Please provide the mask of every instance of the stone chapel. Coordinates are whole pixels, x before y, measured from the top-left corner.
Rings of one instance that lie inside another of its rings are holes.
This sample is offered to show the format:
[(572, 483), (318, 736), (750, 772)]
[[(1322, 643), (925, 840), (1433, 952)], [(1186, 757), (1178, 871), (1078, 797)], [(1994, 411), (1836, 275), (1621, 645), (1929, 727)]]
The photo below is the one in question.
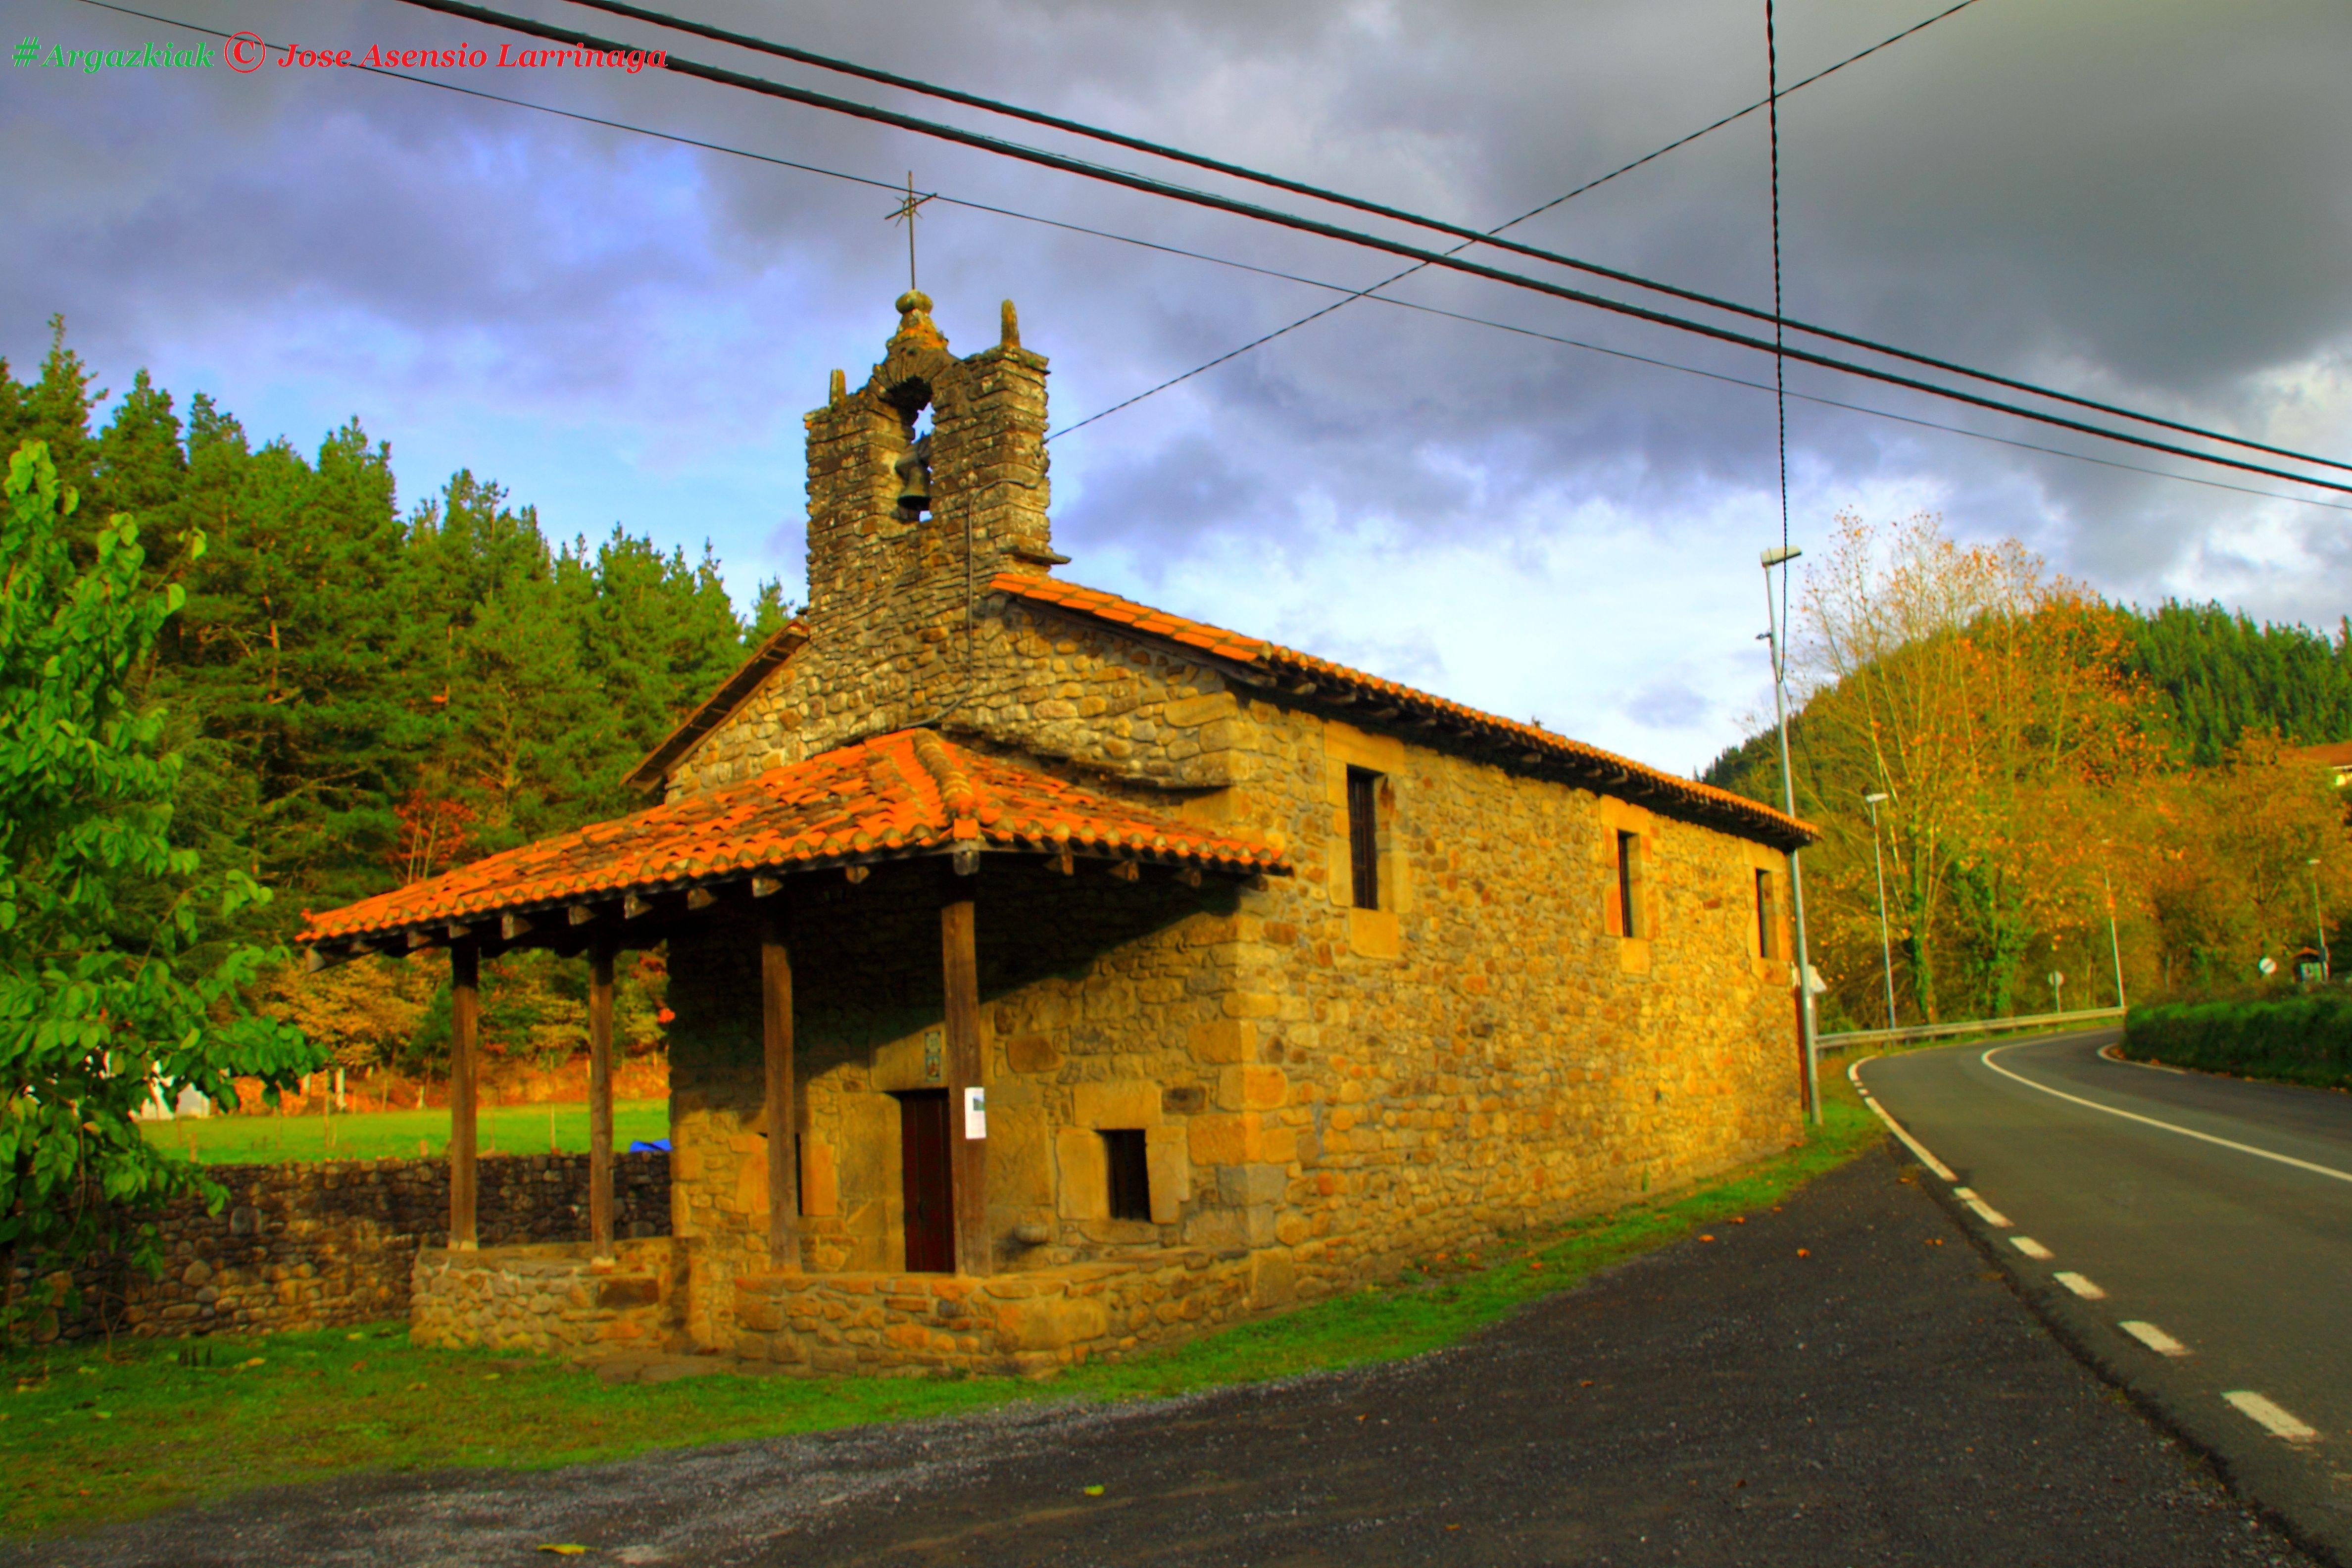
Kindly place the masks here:
[[(312, 963), (446, 948), (456, 995), (450, 1245), (420, 1255), (413, 1310), (420, 1338), (583, 1350), (650, 1336), (816, 1373), (959, 1368), (1040, 1373), (1344, 1289), (1410, 1259), (1694, 1181), (1798, 1141), (1803, 1091), (1782, 888), (1809, 826), (1749, 800), (1315, 657), (1073, 584), (1050, 537), (1045, 357), (1024, 347), (1009, 301), (996, 344), (958, 358), (912, 290), (881, 363), (807, 416), (807, 604), (635, 771), (649, 806), (310, 920)], [(589, 960), (601, 1173), (585, 1247), (475, 1249), (472, 1075), (479, 958), (530, 945)], [(610, 984), (616, 952), (663, 943), (669, 962), (673, 1235), (614, 1242), (610, 1201)]]

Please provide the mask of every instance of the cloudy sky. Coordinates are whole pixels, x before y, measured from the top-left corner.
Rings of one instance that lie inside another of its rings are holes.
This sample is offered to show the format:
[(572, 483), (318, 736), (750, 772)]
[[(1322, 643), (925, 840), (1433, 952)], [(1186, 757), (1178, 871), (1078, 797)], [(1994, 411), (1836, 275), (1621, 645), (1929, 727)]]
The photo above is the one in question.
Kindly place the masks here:
[[(769, 575), (799, 592), (803, 510), (800, 418), (840, 365), (857, 382), (889, 332), (907, 257), (877, 180), (942, 193), (921, 226), (921, 280), (954, 347), (992, 342), (999, 299), (1019, 301), (1025, 343), (1051, 356), (1055, 424), (1065, 426), (1281, 325), (1396, 269), (1391, 259), (682, 79), (452, 69), (430, 79), (835, 172), (820, 174), (378, 76), (268, 67), (252, 73), (11, 70), (0, 97), (0, 151), (11, 177), (0, 348), (20, 376), (37, 366), (50, 314), (116, 392), (140, 366), (306, 448), (351, 416), (390, 444), (405, 505), (466, 466), (505, 485), (560, 536), (625, 528), (719, 554), (740, 601)], [(1769, 383), (1769, 360), (1490, 282), (1425, 273), (1395, 292), (1496, 326), (1363, 301), (1053, 443), (1055, 535), (1074, 579), (1347, 660), (1678, 769), (1698, 768), (1769, 703), (1757, 553), (1780, 533), (1772, 399), (1719, 376)], [(2352, 10), (2326, 1), (1982, 0), (1783, 102), (1784, 247), (1789, 314), (2309, 451), (2352, 454)], [(1760, 0), (1269, 5), (1246, 0), (911, 0), (884, 8), (674, 0), (693, 16), (1486, 227), (1760, 98), (1765, 80)], [(2352, 604), (2347, 511), (2023, 450), (1986, 435), (2288, 494), (2317, 496), (1794, 367), (1791, 391), (1966, 428), (1966, 436), (1792, 399), (1788, 417), (1794, 542), (1818, 545), (1840, 508), (1885, 519), (1929, 508), (1964, 538), (2018, 536), (2111, 595), (2210, 597), (2331, 628)], [(1758, 113), (1515, 230), (1529, 242), (1762, 306), (1771, 300), (1766, 142)], [(520, 39), (386, 1), (149, 0), (140, 9), (313, 48), (496, 47)], [(1783, 81), (1801, 77), (1943, 9), (1947, 0), (1790, 0), (1779, 9)], [(545, 0), (509, 7), (700, 58), (1099, 156), (1100, 150)], [(5, 35), (72, 49), (199, 37), (75, 0), (0, 0)]]

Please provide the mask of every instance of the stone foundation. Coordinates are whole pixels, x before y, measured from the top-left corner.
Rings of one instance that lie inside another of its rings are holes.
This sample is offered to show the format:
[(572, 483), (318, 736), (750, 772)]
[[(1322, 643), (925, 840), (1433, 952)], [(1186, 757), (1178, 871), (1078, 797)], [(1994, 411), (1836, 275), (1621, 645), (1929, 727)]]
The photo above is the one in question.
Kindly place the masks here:
[(734, 1279), (735, 1354), (743, 1359), (815, 1374), (918, 1375), (950, 1371), (1041, 1377), (1072, 1365), (1179, 1341), (1213, 1325), (1289, 1301), (1292, 1292), (1286, 1258), (1182, 1249), (1141, 1261), (1079, 1265), (983, 1278), (901, 1273), (748, 1274)]
[(667, 1237), (618, 1243), (614, 1266), (602, 1270), (593, 1266), (588, 1243), (496, 1247), (467, 1252), (431, 1247), (418, 1252), (412, 1279), (410, 1313), (412, 1341), (420, 1345), (521, 1351), (583, 1358), (623, 1351), (663, 1349), (669, 1336), (673, 1276), (671, 1245)]

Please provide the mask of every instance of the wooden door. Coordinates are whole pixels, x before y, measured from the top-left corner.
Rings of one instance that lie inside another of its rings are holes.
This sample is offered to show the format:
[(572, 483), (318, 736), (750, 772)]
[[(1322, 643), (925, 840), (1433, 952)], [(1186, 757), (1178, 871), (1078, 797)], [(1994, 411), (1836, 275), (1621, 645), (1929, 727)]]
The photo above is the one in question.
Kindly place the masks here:
[(954, 1272), (956, 1256), (949, 1120), (949, 1097), (944, 1089), (908, 1091), (898, 1095), (901, 1110), (901, 1152), (904, 1205), (905, 1268), (909, 1272)]

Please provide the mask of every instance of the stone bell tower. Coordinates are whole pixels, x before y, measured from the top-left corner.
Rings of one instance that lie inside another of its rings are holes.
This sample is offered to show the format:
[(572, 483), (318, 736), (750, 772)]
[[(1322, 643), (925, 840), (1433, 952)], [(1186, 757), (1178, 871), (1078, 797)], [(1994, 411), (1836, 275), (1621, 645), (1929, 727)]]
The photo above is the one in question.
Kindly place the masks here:
[[(836, 369), (826, 405), (807, 415), (808, 619), (819, 642), (836, 630), (850, 634), (879, 616), (919, 626), (960, 615), (998, 571), (1044, 572), (1065, 559), (1052, 552), (1048, 526), (1045, 358), (1021, 347), (1014, 305), (1003, 302), (1000, 343), (958, 359), (930, 317), (931, 300), (911, 289), (896, 301), (901, 318), (883, 360), (855, 392)], [(918, 419), (928, 407), (933, 423), (927, 437), (916, 438)]]

